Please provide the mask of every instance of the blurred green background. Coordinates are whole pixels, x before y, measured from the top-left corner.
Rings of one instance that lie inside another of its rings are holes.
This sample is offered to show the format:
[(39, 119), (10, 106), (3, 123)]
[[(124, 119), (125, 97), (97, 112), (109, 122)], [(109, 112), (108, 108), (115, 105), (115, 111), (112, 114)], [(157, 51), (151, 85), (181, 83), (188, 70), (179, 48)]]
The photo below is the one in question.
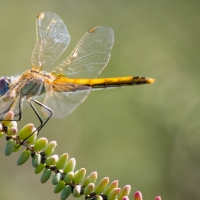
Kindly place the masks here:
[[(200, 199), (200, 91), (199, 81), (200, 69), (200, 1), (156, 1), (100, 0), (60, 0), (6, 1), (0, 0), (0, 62), (1, 76), (7, 76), (16, 75), (31, 67), (30, 59), (35, 41), (35, 21), (37, 14), (43, 11), (52, 11), (58, 14), (67, 25), (71, 38), (71, 42), (67, 50), (59, 60), (60, 62), (69, 54), (86, 31), (95, 26), (104, 25), (112, 27), (115, 34), (115, 42), (110, 61), (100, 77), (107, 77), (137, 75), (152, 77), (156, 79), (155, 84), (142, 86), (129, 87), (112, 90), (103, 90), (91, 93), (88, 99), (70, 116), (61, 120), (51, 120), (41, 132), (41, 137), (47, 137), (49, 141), (56, 140), (59, 145), (56, 150), (59, 155), (66, 152), (77, 160), (77, 168), (86, 167), (88, 176), (93, 170), (98, 172), (98, 181), (105, 176), (109, 176), (111, 181), (118, 179), (120, 188), (129, 183), (132, 187), (131, 200), (133, 193), (137, 190), (142, 191), (145, 200), (149, 200), (160, 194), (163, 199), (177, 200)], [(40, 175), (35, 175), (30, 161), (23, 166), (17, 167), (16, 162), (19, 156), (19, 152), (8, 157), (4, 156), (5, 139), (1, 138), (0, 143), (0, 170), (0, 199), (31, 200), (42, 199), (55, 200), (61, 196), (53, 194), (53, 187), (50, 180), (45, 185), (40, 183)], [(38, 123), (31, 109), (27, 105), (24, 109), (23, 121), (19, 123), (19, 127), (31, 122)]]

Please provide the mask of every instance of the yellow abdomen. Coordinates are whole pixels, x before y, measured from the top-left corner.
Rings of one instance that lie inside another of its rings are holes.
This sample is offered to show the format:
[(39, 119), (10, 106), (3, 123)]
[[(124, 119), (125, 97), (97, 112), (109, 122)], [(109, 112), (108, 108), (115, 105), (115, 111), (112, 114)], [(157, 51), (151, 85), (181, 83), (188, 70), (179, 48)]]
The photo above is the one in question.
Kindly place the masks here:
[(154, 82), (156, 80), (151, 78), (138, 76), (136, 77), (128, 76), (130, 77), (124, 77), (108, 78), (104, 78), (86, 79), (81, 79), (71, 78), (61, 77), (59, 80), (60, 83), (78, 84), (78, 85), (89, 86), (95, 89), (99, 88), (108, 88), (125, 86), (138, 85), (146, 84), (150, 84)]

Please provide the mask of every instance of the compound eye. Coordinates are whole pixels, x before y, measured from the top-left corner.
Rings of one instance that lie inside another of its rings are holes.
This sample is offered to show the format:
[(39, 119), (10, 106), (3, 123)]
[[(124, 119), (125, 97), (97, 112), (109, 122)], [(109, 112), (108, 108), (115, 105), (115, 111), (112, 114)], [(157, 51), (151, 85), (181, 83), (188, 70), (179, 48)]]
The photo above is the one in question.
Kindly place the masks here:
[(6, 79), (3, 77), (1, 78), (0, 79), (0, 95), (3, 96), (9, 89), (8, 83)]

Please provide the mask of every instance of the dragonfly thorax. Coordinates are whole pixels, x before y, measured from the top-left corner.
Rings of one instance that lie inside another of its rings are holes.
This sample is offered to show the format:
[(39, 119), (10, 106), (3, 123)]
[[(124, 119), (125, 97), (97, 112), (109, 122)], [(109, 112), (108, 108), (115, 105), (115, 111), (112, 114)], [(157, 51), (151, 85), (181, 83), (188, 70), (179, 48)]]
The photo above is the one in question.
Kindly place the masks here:
[(45, 93), (46, 90), (45, 87), (49, 82), (53, 81), (54, 77), (50, 77), (48, 73), (41, 71), (33, 69), (31, 70), (29, 70), (22, 74), (17, 83), (20, 85), (16, 88), (20, 88), (20, 93), (21, 97), (27, 96), (25, 97), (28, 99), (32, 97), (37, 96), (38, 96)]

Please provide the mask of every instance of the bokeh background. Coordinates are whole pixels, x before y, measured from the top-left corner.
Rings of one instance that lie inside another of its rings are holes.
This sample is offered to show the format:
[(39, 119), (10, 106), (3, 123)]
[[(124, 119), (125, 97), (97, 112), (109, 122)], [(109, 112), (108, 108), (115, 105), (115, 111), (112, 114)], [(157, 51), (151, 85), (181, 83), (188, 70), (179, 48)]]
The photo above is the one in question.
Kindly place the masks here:
[[(148, 76), (156, 79), (155, 84), (150, 85), (120, 88), (113, 90), (103, 90), (91, 93), (88, 99), (70, 116), (61, 120), (51, 120), (41, 132), (41, 137), (47, 137), (49, 141), (56, 140), (59, 145), (56, 151), (59, 155), (66, 152), (77, 160), (76, 170), (84, 166), (87, 170), (87, 175), (94, 171), (98, 172), (98, 181), (107, 175), (111, 181), (118, 179), (121, 187), (129, 183), (132, 188), (132, 194), (138, 190), (142, 191), (145, 200), (154, 199), (156, 195), (161, 195), (162, 199), (181, 200), (191, 199), (200, 200), (200, 85), (199, 81), (200, 67), (200, 1), (184, 1), (178, 0), (158, 1), (154, 0), (150, 1), (90, 0), (58, 0), (6, 1), (0, 0), (0, 76), (7, 76), (16, 75), (31, 67), (30, 59), (35, 41), (35, 21), (37, 14), (43, 11), (52, 11), (57, 13), (66, 24), (71, 36), (71, 42), (67, 50), (57, 63), (68, 56), (82, 36), (91, 28), (98, 25), (105, 25), (113, 28), (115, 35), (115, 42), (110, 61), (100, 77), (108, 77), (134, 75)], [(52, 200), (59, 199), (60, 195), (53, 194), (53, 187), (50, 180), (45, 184), (40, 183), (40, 175), (35, 175), (30, 161), (20, 167), (15, 164), (19, 156), (19, 152), (8, 157), (4, 157), (5, 137), (0, 139), (0, 199), (31, 200)], [(19, 123), (19, 128), (30, 122), (39, 123), (31, 110), (27, 105), (24, 109), (23, 121)]]

